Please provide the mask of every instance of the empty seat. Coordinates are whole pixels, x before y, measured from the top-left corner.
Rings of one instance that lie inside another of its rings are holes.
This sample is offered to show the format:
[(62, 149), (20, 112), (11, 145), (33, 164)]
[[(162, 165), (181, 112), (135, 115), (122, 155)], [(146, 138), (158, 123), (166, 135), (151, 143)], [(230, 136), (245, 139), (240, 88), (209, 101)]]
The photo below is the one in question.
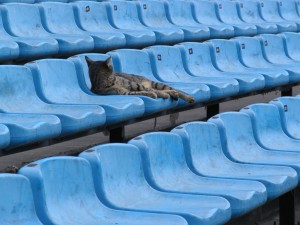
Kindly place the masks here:
[(2, 149), (8, 146), (10, 142), (10, 133), (8, 127), (2, 124), (0, 124), (0, 149)]
[[(129, 49), (121, 49), (108, 53), (112, 56), (114, 63), (114, 69), (117, 71), (133, 74), (141, 75), (147, 78), (156, 82), (159, 82), (154, 75), (152, 71), (150, 59), (147, 53), (143, 51), (139, 50)], [(210, 97), (210, 92), (209, 87), (205, 85), (196, 84), (186, 84), (178, 82), (168, 82), (164, 83), (178, 90), (180, 90), (194, 97), (196, 103), (202, 103), (208, 101)], [(185, 101), (179, 99), (178, 106), (183, 106), (188, 104)], [(147, 108), (147, 103), (146, 106)]]
[[(16, 59), (19, 57), (20, 51), (19, 46), (15, 41), (0, 37), (1, 42), (0, 45), (0, 61), (7, 61), (11, 60)], [(1, 33), (2, 35), (2, 32)]]
[[(71, 35), (81, 37), (91, 36), (93, 40), (94, 45), (94, 49), (99, 52), (99, 51), (103, 52), (111, 49), (120, 48), (125, 46), (125, 36), (118, 32), (102, 32), (100, 27), (98, 32), (89, 32), (81, 30), (76, 23), (76, 19), (74, 13), (73, 8), (71, 4), (67, 4), (55, 2), (46, 2), (39, 4), (39, 8), (41, 12), (42, 18), (43, 23), (48, 31), (55, 34)], [(81, 52), (86, 52), (90, 50), (81, 51)]]
[(142, 100), (138, 97), (126, 96), (108, 96), (90, 95), (82, 91), (79, 84), (74, 63), (64, 59), (45, 59), (26, 64), (26, 66), (30, 68), (34, 77), (38, 95), (42, 96), (43, 100), (49, 103), (72, 104), (85, 105), (89, 105), (93, 104), (102, 106), (104, 108), (106, 115), (106, 123), (109, 124), (123, 121), (142, 116), (144, 113), (144, 105)]
[(219, 16), (218, 16), (216, 11), (217, 5), (215, 2), (205, 1), (192, 1), (192, 7), (194, 19), (199, 23), (208, 26), (210, 30), (210, 38), (229, 38), (235, 36), (234, 27), (230, 25), (228, 25), (220, 21)]
[(262, 15), (262, 18), (268, 22), (271, 22), (276, 24), (279, 32), (284, 32), (289, 31), (296, 32), (297, 30), (297, 24), (294, 22), (290, 22), (286, 20), (283, 19), (280, 14), (277, 1), (272, 1), (264, 0), (259, 3), (261, 15)]
[(155, 132), (142, 135), (131, 140), (129, 143), (135, 145), (142, 151), (142, 155), (145, 163), (144, 166), (146, 175), (151, 184), (160, 190), (164, 191), (173, 192), (196, 194), (219, 195), (228, 199), (231, 205), (233, 217), (239, 216), (262, 204), (266, 201), (267, 195), (265, 186), (258, 182), (233, 179), (225, 179), (209, 178), (197, 175), (190, 170), (186, 161), (183, 145), (180, 137), (174, 133), (160, 132)]
[(37, 216), (32, 192), (29, 180), (25, 177), (21, 175), (1, 173), (0, 176), (0, 224), (27, 225), (43, 225), (40, 221)]
[(218, 6), (218, 15), (222, 22), (223, 22), (234, 27), (235, 31), (235, 36), (253, 36), (257, 34), (257, 29), (255, 25), (246, 23), (247, 22), (242, 21), (239, 15), (237, 7), (237, 2), (226, 1), (218, 0), (216, 2)]
[(297, 9), (297, 4), (299, 3), (293, 0), (288, 0), (290, 1), (280, 1), (279, 4), (280, 15), (281, 15), (283, 19), (290, 21), (291, 21), (297, 24), (298, 30), (299, 32), (300, 30), (300, 18)]
[(281, 70), (282, 70), (283, 75), (284, 74), (286, 70), (289, 74), (289, 83), (291, 83), (299, 81), (299, 78), (300, 74), (299, 69), (295, 68), (291, 66), (285, 66), (278, 64), (271, 63), (265, 59), (264, 54), (262, 48), (262, 44), (264, 44), (259, 38), (243, 37), (239, 37), (234, 39), (238, 43), (240, 51), (241, 60), (244, 65), (251, 68), (264, 68), (275, 69), (276, 71)]
[[(195, 173), (211, 177), (230, 178), (261, 181), (266, 186), (269, 200), (276, 198), (297, 186), (298, 180), (297, 172), (290, 167), (282, 166), (256, 165), (234, 162), (227, 158), (226, 150), (222, 144), (222, 140), (216, 125), (210, 122), (209, 123), (197, 122), (192, 122), (179, 126), (171, 131), (180, 135), (183, 141), (186, 154), (189, 158), (191, 167)], [(210, 121), (218, 119), (218, 115), (210, 119)]]
[(0, 123), (5, 124), (9, 128), (10, 134), (10, 148), (34, 142), (37, 142), (57, 137), (61, 134), (61, 124), (59, 118), (53, 115), (21, 114), (4, 113), (0, 113)]
[(0, 66), (0, 88), (3, 94), (0, 97), (0, 110), (4, 112), (19, 113), (46, 114), (54, 114), (58, 116), (61, 121), (62, 127), (62, 135), (78, 132), (104, 125), (106, 120), (105, 112), (103, 108), (99, 106), (92, 106), (62, 105), (48, 104), (42, 101), (37, 95), (31, 71), (27, 68), (23, 66), (9, 66)]
[(146, 225), (160, 224), (177, 225), (187, 225), (186, 221), (182, 218), (178, 216), (121, 211), (108, 208), (99, 201), (95, 192), (91, 167), (87, 161), (78, 157), (53, 157), (40, 160), (30, 164), (20, 169), (19, 173), (26, 176), (30, 180), (34, 195), (34, 200), (39, 217), (44, 224), (85, 225), (93, 225), (97, 224), (110, 225), (116, 224), (125, 225), (134, 224), (139, 225), (141, 220)]
[(195, 21), (192, 14), (192, 4), (191, 2), (183, 1), (170, 1), (167, 3), (165, 3), (167, 7), (167, 10), (166, 10), (168, 17), (172, 23), (178, 26), (184, 31), (185, 35), (185, 41), (198, 41), (205, 40), (210, 38), (210, 31), (208, 27), (200, 24)]
[(128, 210), (151, 212), (168, 213), (183, 216), (191, 225), (200, 224), (222, 224), (229, 220), (231, 214), (231, 210), (228, 201), (221, 197), (173, 193), (158, 191), (151, 187), (147, 182), (144, 174), (143, 163), (139, 149), (133, 145), (127, 144), (108, 144), (94, 147), (80, 154), (80, 157), (84, 157), (91, 163), (96, 190), (98, 197), (103, 198), (110, 207), (115, 207)]
[[(265, 148), (261, 147), (256, 139), (256, 135), (254, 131), (254, 124), (252, 124), (250, 116), (243, 112), (226, 112), (218, 115), (219, 119), (213, 121), (218, 126), (221, 137), (223, 141), (223, 144), (226, 149), (226, 153), (228, 157), (235, 161), (243, 163), (259, 164), (274, 165), (281, 165), (290, 166), (294, 168), (299, 175), (300, 169), (300, 165), (299, 160), (300, 156), (299, 153), (291, 152), (277, 151), (271, 151)], [(253, 111), (250, 109), (257, 106), (253, 105), (249, 107), (245, 107), (243, 111), (248, 110)], [(298, 174), (298, 181), (300, 177)]]
[[(18, 3), (16, 2), (21, 3), (35, 3), (35, 0), (14, 0), (13, 2), (15, 2)], [(0, 3), (12, 3), (12, 1), (13, 0), (0, 0)]]
[(281, 97), (273, 100), (269, 103), (276, 105), (279, 111), (281, 117), (282, 125), (283, 129), (287, 135), (291, 137), (296, 139), (300, 139), (300, 135), (299, 128), (300, 123), (299, 106), (300, 100), (299, 96), (297, 97)]
[(153, 46), (143, 50), (148, 53), (150, 57), (153, 71), (155, 75), (160, 81), (165, 82), (180, 82), (188, 84), (193, 83), (206, 84), (210, 89), (211, 99), (217, 99), (226, 97), (234, 95), (239, 93), (239, 84), (237, 80), (229, 78), (211, 78), (207, 77), (193, 76), (187, 72), (184, 68), (181, 53), (179, 49), (175, 47), (163, 46)]
[(239, 1), (237, 5), (241, 16), (242, 20), (250, 24), (256, 25), (258, 34), (273, 33), (278, 33), (278, 28), (276, 24), (271, 21), (270, 22), (266, 22), (266, 21), (262, 19), (259, 9), (259, 3), (256, 1)]
[(300, 62), (300, 47), (299, 43), (300, 39), (300, 35), (299, 33), (289, 32), (283, 32), (285, 33), (281, 33), (281, 37), (283, 37), (285, 42), (285, 47), (286, 53), (288, 56), (289, 57)]
[(256, 105), (251, 105), (241, 111), (246, 113), (250, 116), (254, 129), (256, 139), (259, 144), (265, 148), (271, 150), (281, 151), (285, 151), (289, 152), (291, 151), (300, 152), (300, 140), (296, 140), (286, 135), (282, 128), (279, 110), (277, 107), (271, 104), (254, 104)]
[(220, 70), (229, 72), (232, 71), (253, 74), (261, 74), (264, 76), (266, 83), (266, 88), (270, 88), (280, 86), (289, 83), (289, 76), (287, 72), (282, 73), (282, 70), (277, 70), (265, 68), (249, 68), (243, 65), (240, 60), (237, 44), (235, 42), (226, 40), (211, 40), (207, 43), (209, 43), (214, 57), (213, 58), (215, 63)]

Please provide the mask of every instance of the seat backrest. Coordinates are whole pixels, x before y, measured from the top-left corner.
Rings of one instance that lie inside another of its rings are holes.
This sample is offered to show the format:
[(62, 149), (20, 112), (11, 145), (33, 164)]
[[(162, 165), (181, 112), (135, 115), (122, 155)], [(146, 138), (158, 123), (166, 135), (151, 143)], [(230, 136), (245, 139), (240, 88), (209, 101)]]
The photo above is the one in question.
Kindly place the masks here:
[[(26, 176), (30, 180), (34, 194), (34, 198), (35, 204), (38, 210), (38, 214), (43, 223), (50, 224), (68, 224), (68, 221), (76, 221), (82, 215), (81, 210), (93, 209), (101, 205), (97, 198), (93, 182), (93, 178), (90, 164), (86, 160), (79, 157), (61, 156), (63, 157), (51, 157), (36, 161), (23, 167), (19, 170), (19, 174)], [(98, 214), (102, 213), (99, 209)]]
[(91, 2), (81, 1), (80, 2), (76, 2), (72, 3), (74, 11), (76, 20), (77, 18), (77, 23), (80, 28), (90, 32), (97, 32), (110, 31), (115, 28), (112, 27), (109, 21), (109, 19), (107, 13), (107, 4), (103, 2)]
[(221, 72), (217, 70), (214, 66), (214, 64), (211, 58), (211, 54), (209, 44), (205, 43), (185, 42), (180, 44), (176, 45), (181, 51), (184, 63), (185, 64), (187, 69), (191, 74), (196, 75), (205, 75), (213, 73), (217, 73)]
[(238, 3), (238, 7), (240, 14), (241, 18), (246, 22), (251, 23), (263, 23), (265, 22), (262, 18), (260, 14), (259, 5), (259, 3), (255, 1), (239, 1)]
[(11, 33), (16, 36), (25, 37), (46, 37), (50, 35), (44, 28), (41, 20), (41, 16), (37, 5), (33, 4), (10, 3), (12, 4), (6, 4), (2, 6), (3, 10), (4, 20), (5, 27), (9, 33)]
[(76, 22), (72, 5), (70, 4), (61, 3), (57, 2), (45, 2), (38, 5), (42, 16), (42, 19), (43, 23), (48, 30), (53, 33), (60, 34), (79, 34), (82, 32), (77, 25)]
[(171, 1), (167, 3), (166, 2), (167, 8), (167, 15), (171, 22), (177, 25), (186, 26), (197, 26), (199, 25), (195, 20), (193, 16), (192, 9), (192, 4), (191, 2), (178, 0), (179, 1)]
[(112, 57), (113, 61), (114, 70), (118, 72), (122, 72), (130, 74), (134, 74), (143, 76), (151, 80), (156, 81), (158, 81), (157, 80), (153, 74), (151, 66), (151, 64), (149, 56), (146, 52), (140, 50), (130, 49), (120, 49), (118, 50), (113, 51), (106, 53), (108, 54)]
[(0, 224), (23, 224), (42, 225), (37, 216), (34, 204), (33, 195), (30, 184), (29, 180), (25, 177), (21, 175), (13, 174), (9, 174), (1, 173), (0, 176)]
[(218, 6), (215, 2), (209, 1), (193, 1), (192, 4), (193, 4), (194, 12), (194, 17), (196, 20), (197, 21), (203, 24), (212, 25), (221, 25), (222, 23), (217, 12), (217, 8)]
[(298, 20), (299, 22), (299, 15), (297, 11), (297, 2), (293, 0), (288, 0), (290, 1), (279, 1), (279, 8), (281, 16), (285, 19), (290, 20)]
[(242, 23), (241, 19), (240, 19), (237, 6), (237, 3), (238, 2), (217, 0), (216, 2), (218, 5), (218, 11), (217, 11), (220, 18), (223, 22), (231, 24), (237, 24)]
[(278, 2), (276, 1), (264, 0), (266, 1), (260, 1), (259, 4), (262, 17), (267, 21), (278, 22), (283, 21), (283, 19), (280, 15), (278, 4)]
[[(34, 3), (37, 1), (35, 0), (14, 0), (13, 2), (18, 3), (16, 2), (21, 3)], [(12, 1), (13, 0), (0, 0), (0, 3), (12, 3)]]
[(300, 35), (299, 33), (289, 32), (285, 32), (280, 35), (284, 38), (286, 50), (288, 55), (292, 58), (298, 60), (300, 60), (300, 47), (299, 43), (300, 39)]

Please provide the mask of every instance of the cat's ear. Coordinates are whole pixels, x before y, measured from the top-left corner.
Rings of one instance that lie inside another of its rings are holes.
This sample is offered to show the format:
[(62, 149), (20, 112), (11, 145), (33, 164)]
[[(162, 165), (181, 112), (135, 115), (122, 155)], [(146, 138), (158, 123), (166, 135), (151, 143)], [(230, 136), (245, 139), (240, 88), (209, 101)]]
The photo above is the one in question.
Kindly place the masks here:
[(86, 56), (85, 55), (85, 59), (86, 61), (88, 66), (90, 66), (94, 61), (88, 57)]
[(112, 59), (110, 55), (106, 60), (105, 62), (109, 69), (113, 70), (113, 68)]

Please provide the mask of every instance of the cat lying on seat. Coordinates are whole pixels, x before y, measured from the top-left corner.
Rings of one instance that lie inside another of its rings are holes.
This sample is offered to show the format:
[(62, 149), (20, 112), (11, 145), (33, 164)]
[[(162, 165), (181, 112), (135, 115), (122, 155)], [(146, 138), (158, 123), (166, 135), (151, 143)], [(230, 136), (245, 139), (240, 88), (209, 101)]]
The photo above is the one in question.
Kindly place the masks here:
[(142, 95), (154, 98), (160, 97), (166, 99), (170, 97), (175, 100), (181, 98), (187, 102), (194, 103), (194, 98), (186, 94), (167, 85), (149, 80), (144, 77), (136, 75), (128, 74), (119, 72), (115, 72), (114, 73), (110, 56), (106, 61), (94, 61), (86, 56), (85, 58), (88, 65), (89, 70), (89, 74), (92, 86), (91, 91), (96, 94), (105, 95)]

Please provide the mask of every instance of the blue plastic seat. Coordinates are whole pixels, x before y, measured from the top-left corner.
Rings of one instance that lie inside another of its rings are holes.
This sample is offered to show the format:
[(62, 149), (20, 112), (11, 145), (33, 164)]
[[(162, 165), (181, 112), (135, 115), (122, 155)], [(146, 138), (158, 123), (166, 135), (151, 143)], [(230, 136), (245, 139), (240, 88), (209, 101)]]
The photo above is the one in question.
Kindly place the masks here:
[(112, 26), (109, 20), (110, 20), (109, 15), (107, 3), (103, 3), (85, 2), (73, 2), (73, 6), (76, 18), (77, 18), (78, 26), (82, 29), (88, 32), (92, 33), (96, 33), (100, 31), (102, 32), (106, 32), (123, 33), (126, 38), (125, 43), (126, 41), (126, 47), (135, 47), (146, 46), (154, 43), (154, 35), (148, 32), (144, 32), (140, 30), (135, 30), (134, 28), (130, 29), (118, 29)]
[(19, 37), (28, 38), (30, 37), (34, 39), (36, 38), (41, 39), (40, 42), (43, 41), (42, 43), (49, 39), (55, 39), (58, 43), (59, 51), (57, 52), (61, 55), (67, 55), (74, 54), (86, 51), (91, 51), (94, 47), (93, 39), (89, 36), (85, 35), (77, 36), (69, 34), (63, 35), (52, 34), (45, 30), (41, 19), (41, 15), (39, 11), (39, 7), (34, 4), (12, 4), (14, 3), (4, 5), (5, 19), (5, 23), (12, 34)]
[(289, 0), (287, 1), (283, 1), (279, 2), (279, 6), (280, 14), (281, 15), (283, 19), (297, 23), (298, 31), (300, 31), (300, 18), (297, 9), (297, 4), (299, 3), (293, 0)]
[(280, 114), (278, 108), (271, 104), (257, 104), (251, 105), (241, 111), (248, 114), (251, 118), (257, 142), (263, 147), (269, 150), (283, 151), (292, 152), (290, 151), (300, 152), (300, 140), (296, 140), (288, 136), (284, 131), (281, 124)]
[[(168, 213), (182, 216), (187, 220), (189, 225), (202, 224), (222, 224), (229, 220), (231, 216), (231, 209), (227, 200), (221, 197), (174, 193), (163, 192), (156, 190), (150, 186), (147, 182), (144, 174), (143, 163), (140, 150), (135, 146), (128, 144), (108, 144), (94, 147), (80, 154), (80, 156), (88, 160), (92, 167), (94, 180), (97, 194), (100, 199), (105, 199), (105, 202), (111, 207), (129, 210), (149, 212)], [(162, 173), (167, 171), (161, 171)]]
[(212, 177), (241, 179), (250, 180), (254, 180), (262, 182), (266, 186), (268, 195), (268, 200), (276, 198), (297, 186), (298, 180), (297, 172), (290, 167), (283, 166), (257, 165), (239, 163), (232, 161), (226, 157), (226, 149), (222, 145), (222, 141), (217, 126), (209, 121), (211, 121), (219, 118), (215, 116), (206, 123), (202, 122), (193, 122), (182, 125), (172, 130), (181, 136), (184, 144), (184, 148), (190, 164), (190, 168), (196, 173), (202, 175)]
[(30, 184), (27, 178), (21, 175), (1, 173), (0, 176), (0, 199), (1, 197), (0, 206), (0, 224), (27, 225), (43, 225), (40, 221), (37, 216), (36, 211), (34, 204), (33, 195)]
[(0, 124), (0, 149), (2, 149), (6, 147), (10, 144), (10, 132), (7, 126), (6, 126), (2, 124)]
[(267, 22), (271, 22), (276, 24), (279, 32), (284, 32), (288, 31), (295, 32), (297, 31), (297, 25), (295, 22), (291, 22), (283, 19), (280, 14), (277, 1), (272, 1), (264, 0), (259, 3), (260, 7), (260, 11), (263, 19), (267, 21)]
[(282, 70), (282, 74), (284, 74), (286, 70), (289, 74), (289, 83), (297, 82), (299, 81), (300, 73), (298, 68), (296, 67), (290, 66), (271, 63), (269, 62), (265, 59), (262, 47), (263, 44), (261, 39), (257, 38), (247, 37), (239, 37), (234, 39), (238, 44), (239, 46), (240, 54), (240, 58), (243, 64), (248, 67), (253, 68), (264, 68), (275, 69), (276, 71), (281, 70)]
[[(0, 37), (0, 61), (7, 61), (11, 60), (16, 59), (19, 57), (20, 51), (18, 44), (15, 41), (7, 39), (7, 38)], [(2, 33), (1, 30), (0, 33)]]
[(240, 13), (241, 19), (246, 22), (250, 24), (256, 25), (258, 34), (274, 33), (278, 33), (278, 28), (276, 24), (271, 21), (272, 22), (267, 22), (263, 20), (260, 14), (259, 7), (259, 3), (256, 1), (239, 1), (237, 5)]
[(144, 103), (140, 98), (131, 96), (108, 96), (90, 95), (81, 90), (77, 76), (75, 65), (68, 60), (62, 59), (45, 59), (26, 64), (26, 66), (30, 68), (34, 78), (38, 94), (44, 101), (49, 103), (68, 104), (89, 105), (93, 104), (95, 105), (99, 105), (104, 108), (106, 115), (106, 123), (108, 124), (115, 123), (139, 117), (144, 114)]
[(145, 163), (144, 166), (147, 179), (153, 186), (162, 191), (183, 193), (196, 194), (219, 195), (228, 199), (231, 205), (232, 213), (233, 217), (239, 216), (248, 212), (252, 209), (264, 203), (267, 198), (266, 187), (260, 183), (255, 181), (235, 180), (212, 178), (207, 178), (202, 176), (198, 176), (189, 169), (185, 159), (185, 154), (182, 141), (180, 137), (174, 133), (160, 132), (155, 132), (142, 135), (136, 138), (132, 139), (129, 143), (138, 147), (141, 151)]
[(181, 82), (186, 84), (193, 83), (205, 84), (210, 87), (211, 100), (214, 99), (224, 98), (230, 96), (235, 95), (239, 93), (239, 84), (237, 80), (229, 78), (210, 78), (207, 76), (203, 77), (197, 76), (193, 76), (186, 71), (183, 64), (183, 60), (181, 54), (180, 49), (175, 47), (165, 46), (153, 46), (142, 50), (147, 52), (150, 58), (152, 67), (154, 74), (160, 81), (165, 82)]
[[(153, 74), (149, 57), (147, 53), (143, 51), (139, 50), (129, 49), (121, 49), (117, 50), (107, 53), (111, 55), (114, 63), (114, 69), (119, 72), (124, 72), (130, 74), (134, 74), (141, 75), (147, 78), (156, 82), (159, 82)], [(173, 82), (169, 83), (164, 83), (178, 90), (180, 90), (194, 97), (195, 99), (195, 103), (202, 103), (208, 101), (210, 97), (210, 91), (208, 86), (204, 85), (186, 85), (179, 82)], [(177, 106), (181, 107), (182, 106), (186, 106), (188, 103), (180, 99)], [(146, 104), (145, 107), (149, 107), (153, 108), (153, 106)]]
[(107, 5), (108, 14), (110, 22), (111, 22), (113, 27), (120, 29), (120, 31), (127, 30), (135, 30), (140, 32), (143, 36), (143, 41), (141, 42), (136, 43), (136, 46), (147, 46), (152, 45), (156, 43), (156, 36), (154, 32), (151, 28), (148, 28), (141, 23), (138, 16), (137, 4), (136, 2), (122, 1), (110, 1), (106, 3)]
[(142, 220), (144, 225), (164, 224), (171, 225), (187, 225), (187, 222), (182, 218), (178, 216), (123, 211), (111, 209), (107, 207), (100, 202), (95, 192), (91, 167), (85, 159), (77, 157), (68, 157), (55, 157), (43, 159), (30, 164), (20, 169), (19, 173), (26, 176), (30, 180), (34, 195), (34, 200), (39, 217), (44, 224), (85, 225), (97, 225), (95, 224), (112, 225), (116, 224), (123, 225), (138, 225)]
[(285, 42), (285, 46), (286, 54), (291, 58), (295, 60), (300, 61), (300, 48), (299, 43), (300, 39), (300, 35), (299, 33), (289, 32), (284, 32), (286, 33), (281, 33), (281, 38), (282, 36)]
[(255, 25), (251, 24), (249, 24), (241, 20), (238, 13), (237, 2), (236, 2), (218, 0), (214, 2), (216, 2), (218, 6), (218, 8), (217, 12), (220, 19), (223, 22), (234, 27), (235, 31), (235, 36), (253, 36), (257, 34), (257, 29)]
[(61, 124), (59, 118), (53, 115), (46, 115), (20, 114), (4, 113), (0, 113), (0, 123), (5, 125), (9, 128), (10, 134), (10, 148), (30, 143), (37, 142), (57, 137), (61, 134)]
[[(282, 72), (281, 70), (277, 70), (265, 68), (249, 68), (243, 65), (240, 60), (239, 55), (238, 48), (237, 44), (233, 41), (223, 40), (215, 40), (211, 40), (207, 43), (209, 43), (214, 57), (213, 58), (214, 62), (219, 69), (223, 71), (227, 71), (229, 72), (233, 71), (242, 73), (257, 74), (261, 74), (264, 76), (266, 83), (265, 87), (270, 88), (275, 87), (289, 83), (289, 76), (287, 72)], [(264, 87), (259, 87), (262, 89)]]
[[(93, 40), (89, 41), (94, 44), (94, 50), (103, 52), (108, 50), (117, 48), (121, 48), (125, 46), (125, 36), (118, 32), (101, 32), (100, 26), (98, 32), (88, 32), (80, 29), (76, 23), (76, 19), (74, 13), (73, 8), (71, 4), (60, 3), (56, 2), (45, 2), (38, 5), (43, 19), (43, 23), (48, 31), (57, 35), (71, 35), (81, 37), (88, 37)], [(83, 52), (87, 52), (90, 50), (80, 51)]]
[(217, 14), (216, 9), (217, 5), (215, 2), (205, 1), (192, 1), (192, 7), (194, 19), (199, 23), (208, 26), (210, 30), (210, 37), (213, 38), (229, 38), (235, 36), (234, 27), (221, 22)]
[(279, 111), (281, 117), (282, 125), (283, 129), (287, 135), (291, 137), (291, 138), (300, 139), (300, 134), (299, 130), (300, 122), (300, 116), (299, 111), (300, 97), (298, 96), (296, 97), (281, 97), (273, 100), (269, 103), (276, 105)]
[[(246, 114), (244, 110), (241, 112), (230, 112), (222, 113), (218, 115), (218, 119), (214, 120), (214, 123), (218, 126), (221, 136), (223, 143), (226, 149), (225, 153), (229, 159), (230, 158), (235, 161), (242, 163), (260, 164), (271, 165), (281, 165), (290, 166), (294, 168), (297, 172), (299, 174), (300, 170), (299, 153), (291, 152), (277, 151), (271, 151), (267, 149), (260, 146), (256, 139), (253, 123), (252, 125), (250, 116)], [(256, 107), (265, 107), (260, 105), (253, 105), (245, 108), (245, 110), (250, 110), (251, 114), (252, 109)], [(300, 176), (298, 175), (298, 182), (300, 180)]]
[[(106, 60), (109, 56), (110, 55), (99, 54), (95, 53), (93, 54), (82, 54), (69, 58), (75, 65), (79, 82), (83, 91), (89, 94), (96, 95), (91, 92), (91, 83), (90, 81), (88, 67), (85, 58), (85, 56), (87, 56), (93, 60), (96, 61), (100, 60), (101, 61)], [(144, 114), (147, 115), (159, 112), (167, 109), (172, 108), (177, 106), (178, 102), (171, 99), (163, 99), (161, 98), (153, 99), (146, 96), (139, 95), (138, 98), (142, 99), (143, 104), (144, 108)], [(119, 97), (124, 98), (123, 102), (124, 101), (129, 101), (125, 99), (134, 99), (138, 97), (134, 96), (119, 96), (119, 95), (115, 97), (121, 98)], [(115, 65), (113, 65), (115, 71)], [(115, 61), (112, 62), (115, 64)], [(107, 97), (106, 95), (105, 98)]]
[[(35, 3), (35, 0), (14, 0), (13, 2), (15, 2), (18, 3), (16, 2), (21, 3)], [(13, 0), (0, 0), (0, 3), (12, 3), (12, 1)]]
[(19, 113), (46, 114), (55, 114), (61, 120), (62, 128), (62, 135), (74, 133), (104, 125), (106, 120), (105, 110), (99, 106), (90, 106), (62, 105), (48, 104), (42, 101), (37, 95), (32, 74), (30, 70), (23, 66), (14, 66), (0, 66), (0, 88), (3, 94), (0, 95), (0, 109), (2, 112)]
[(185, 35), (185, 41), (197, 41), (206, 40), (210, 38), (210, 30), (207, 25), (202, 25), (195, 21), (193, 17), (192, 10), (192, 3), (187, 1), (168, 1), (170, 2), (164, 4), (168, 7), (166, 9), (167, 15), (170, 21), (174, 24), (178, 26), (184, 31)]

